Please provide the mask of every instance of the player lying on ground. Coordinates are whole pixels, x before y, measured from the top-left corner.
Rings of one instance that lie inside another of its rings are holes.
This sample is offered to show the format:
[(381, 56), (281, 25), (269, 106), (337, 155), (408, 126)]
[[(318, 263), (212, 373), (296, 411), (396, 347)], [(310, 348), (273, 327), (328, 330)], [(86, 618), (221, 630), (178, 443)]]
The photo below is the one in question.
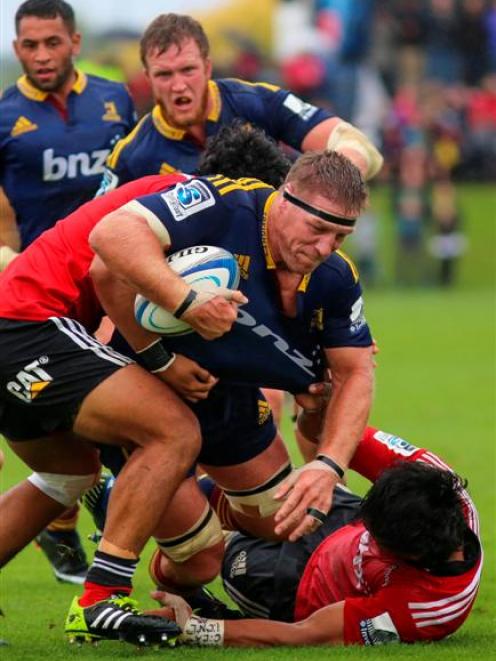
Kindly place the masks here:
[[(249, 619), (227, 621), (207, 619), (195, 614), (181, 597), (158, 591), (151, 594), (161, 603), (171, 607), (183, 631), (180, 639), (189, 644), (220, 646), (249, 646), (355, 644), (372, 645), (401, 641), (408, 642), (440, 640), (459, 629), (469, 615), (477, 594), (482, 566), (478, 514), (459, 477), (434, 453), (414, 446), (400, 438), (368, 427), (349, 466), (375, 483), (363, 500), (343, 487), (336, 488), (331, 510), (317, 531), (295, 542), (274, 543), (233, 532), (227, 543), (222, 569), (224, 589)], [(152, 612), (171, 614), (169, 607)]]

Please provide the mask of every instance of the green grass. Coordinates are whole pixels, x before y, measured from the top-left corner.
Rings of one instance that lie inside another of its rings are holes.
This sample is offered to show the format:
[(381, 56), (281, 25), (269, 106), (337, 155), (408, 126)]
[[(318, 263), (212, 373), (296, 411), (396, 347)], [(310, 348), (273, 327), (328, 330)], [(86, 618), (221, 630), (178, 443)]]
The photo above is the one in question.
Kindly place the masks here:
[[(467, 206), (465, 226), (471, 248), (461, 265), (459, 286), (449, 292), (436, 289), (376, 290), (367, 293), (367, 316), (381, 350), (378, 358), (376, 399), (371, 418), (372, 424), (401, 435), (416, 445), (426, 446), (440, 454), (469, 480), (469, 488), (480, 511), (486, 560), (480, 594), (472, 613), (463, 628), (450, 639), (434, 645), (398, 646), (376, 649), (344, 649), (325, 651), (326, 655), (353, 660), (368, 658), (445, 660), (450, 661), (495, 658), (496, 641), (495, 612), (496, 591), (495, 518), (496, 507), (495, 380), (494, 221), (489, 190), (473, 187), (462, 190), (461, 203)], [(0, 577), (0, 603), (6, 616), (0, 619), (0, 637), (8, 640), (11, 646), (0, 649), (0, 658), (5, 661), (39, 659), (49, 655), (51, 661), (73, 658), (94, 659), (136, 658), (134, 647), (105, 642), (96, 650), (88, 646), (70, 650), (62, 636), (62, 624), (75, 588), (55, 583), (43, 555), (31, 545), (4, 569)], [(167, 654), (170, 659), (275, 659), (313, 661), (324, 653), (316, 648), (256, 650), (206, 650), (182, 649), (160, 652), (142, 651), (139, 657), (156, 658), (158, 654)], [(0, 486), (3, 491), (26, 475), (28, 471), (8, 452), (6, 467), (0, 475)], [(152, 604), (147, 596), (150, 585), (146, 570), (147, 548), (136, 577), (136, 594), (143, 604)], [(87, 516), (83, 513), (80, 528), (84, 536), (92, 530)], [(362, 493), (366, 485), (361, 479), (351, 478), (351, 486)], [(287, 418), (284, 427), (285, 436), (290, 438), (291, 430)], [(88, 541), (87, 548), (90, 553), (93, 547)]]

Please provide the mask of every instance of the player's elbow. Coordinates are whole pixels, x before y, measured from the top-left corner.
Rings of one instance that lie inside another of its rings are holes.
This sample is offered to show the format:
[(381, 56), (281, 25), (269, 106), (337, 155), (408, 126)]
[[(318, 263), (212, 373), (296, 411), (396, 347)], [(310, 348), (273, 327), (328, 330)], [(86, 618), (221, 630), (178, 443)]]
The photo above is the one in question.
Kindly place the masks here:
[(98, 255), (104, 246), (108, 245), (115, 238), (114, 231), (115, 220), (114, 218), (115, 214), (113, 212), (103, 217), (94, 227), (89, 234), (88, 240), (90, 248)]

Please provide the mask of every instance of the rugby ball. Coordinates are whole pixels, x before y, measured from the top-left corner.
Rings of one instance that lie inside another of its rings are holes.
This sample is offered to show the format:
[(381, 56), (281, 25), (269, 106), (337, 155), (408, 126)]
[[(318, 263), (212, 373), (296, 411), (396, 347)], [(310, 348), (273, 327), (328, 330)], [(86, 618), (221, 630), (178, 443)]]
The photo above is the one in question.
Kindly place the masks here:
[[(218, 287), (237, 289), (239, 282), (239, 266), (234, 256), (226, 250), (218, 247), (200, 245), (182, 249), (168, 256), (167, 262), (171, 269), (179, 275), (191, 286), (198, 291), (211, 291)], [(139, 294), (135, 298), (134, 310), (136, 319), (141, 326), (150, 331), (160, 334), (171, 336), (184, 335), (193, 332), (193, 328), (188, 324), (180, 319), (176, 319), (173, 314)]]

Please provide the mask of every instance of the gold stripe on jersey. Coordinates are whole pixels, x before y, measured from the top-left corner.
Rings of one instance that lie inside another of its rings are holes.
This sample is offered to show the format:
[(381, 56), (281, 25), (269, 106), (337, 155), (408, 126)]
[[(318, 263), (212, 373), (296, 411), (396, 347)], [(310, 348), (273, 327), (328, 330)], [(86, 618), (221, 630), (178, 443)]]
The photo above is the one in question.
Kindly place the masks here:
[(352, 273), (355, 283), (357, 283), (359, 279), (359, 274), (358, 270), (356, 266), (349, 256), (347, 254), (340, 250), (336, 250), (336, 254), (338, 254), (348, 265)]
[(233, 181), (233, 180), (221, 174), (217, 174), (219, 175), (211, 175), (206, 177), (206, 179), (212, 183), (215, 187), (221, 186), (229, 183)]
[(224, 186), (223, 188), (218, 189), (219, 195), (224, 195), (233, 191), (233, 190), (250, 191), (258, 189), (263, 189), (272, 188), (271, 186), (261, 181), (256, 181), (256, 183), (240, 185), (238, 182), (234, 181), (231, 185)]
[(88, 81), (87, 77), (85, 73), (81, 71), (76, 69), (76, 80), (72, 88), (72, 90), (79, 94), (83, 92), (87, 85)]
[(167, 122), (162, 113), (161, 108), (157, 103), (152, 110), (151, 113), (153, 123), (158, 132), (165, 137), (170, 139), (179, 141), (183, 139), (186, 133), (185, 130), (176, 128), (172, 126)]
[(138, 123), (132, 131), (125, 137), (117, 142), (112, 152), (107, 159), (107, 165), (111, 168), (115, 168), (119, 159), (121, 153), (125, 146), (129, 144), (135, 137), (141, 126), (147, 117), (149, 115), (145, 115)]
[(298, 292), (302, 292), (305, 293), (308, 287), (311, 277), (312, 273), (308, 273), (308, 274), (303, 275), (302, 279), (299, 284), (297, 290)]
[(268, 223), (268, 216), (272, 205), (275, 199), (276, 199), (277, 191), (274, 191), (267, 199), (265, 203), (264, 208), (261, 232), (262, 244), (264, 252), (266, 263), (267, 269), (275, 269), (276, 267), (275, 263), (271, 254), (268, 242), (268, 231), (267, 227)]
[(237, 78), (231, 78), (228, 80), (232, 80), (251, 87), (263, 87), (271, 91), (276, 92), (281, 89), (279, 86), (268, 83), (262, 82), (252, 82)]
[(160, 167), (159, 174), (164, 175), (173, 173), (177, 171), (177, 170), (178, 169), (171, 165), (166, 162), (163, 162)]
[(209, 121), (217, 122), (219, 118), (221, 113), (222, 105), (222, 101), (219, 89), (215, 81), (213, 80), (209, 80), (208, 87), (209, 93), (209, 97), (210, 109), (207, 118), (208, 122)]
[[(17, 80), (16, 86), (22, 94), (29, 99), (35, 101), (45, 101), (49, 94), (49, 92), (44, 92), (35, 87), (29, 80), (25, 74)], [(81, 94), (87, 86), (87, 77), (82, 71), (75, 69), (76, 79), (72, 87), (72, 91), (76, 92), (77, 94)]]
[(224, 195), (235, 190), (248, 191), (265, 188), (271, 189), (273, 187), (255, 178), (242, 178), (237, 180), (233, 180), (227, 177), (217, 175), (214, 177), (206, 177), (217, 189), (220, 195)]

